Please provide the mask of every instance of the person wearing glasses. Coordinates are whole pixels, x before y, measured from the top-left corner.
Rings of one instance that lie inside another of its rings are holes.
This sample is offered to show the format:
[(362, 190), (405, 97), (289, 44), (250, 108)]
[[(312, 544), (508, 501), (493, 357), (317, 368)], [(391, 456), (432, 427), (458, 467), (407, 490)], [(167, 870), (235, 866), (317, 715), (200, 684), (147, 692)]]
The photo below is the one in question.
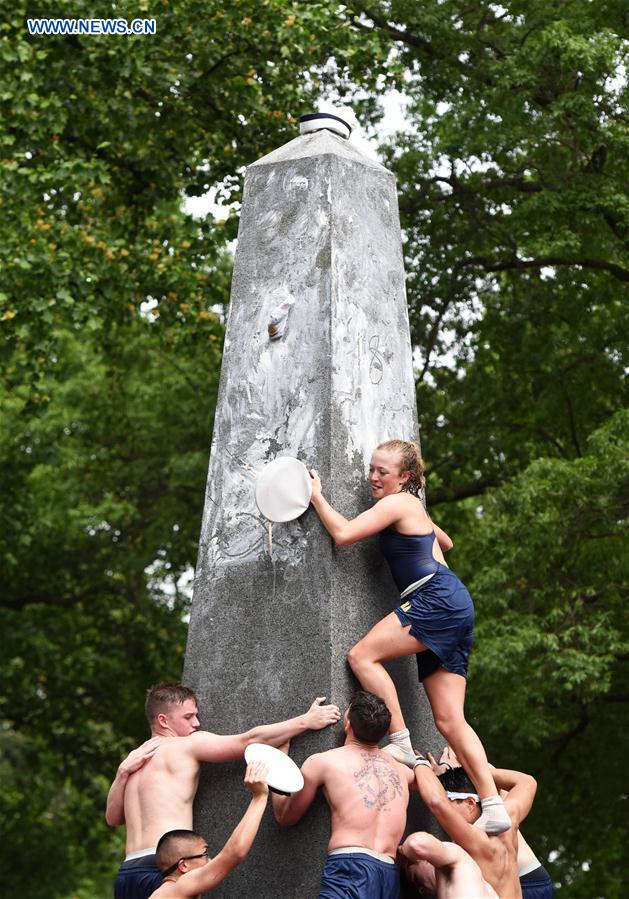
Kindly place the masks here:
[(248, 743), (259, 742), (277, 746), (307, 730), (319, 730), (339, 720), (340, 712), (336, 705), (323, 705), (324, 697), (318, 697), (306, 713), (286, 721), (255, 727), (241, 734), (222, 735), (200, 730), (196, 696), (190, 688), (178, 683), (161, 683), (148, 690), (145, 709), (152, 734), (151, 738), (129, 754), (119, 767), (108, 794), (106, 820), (110, 826), (126, 825), (126, 855), (115, 880), (114, 899), (147, 899), (163, 880), (155, 862), (157, 840), (167, 831), (192, 829), (192, 807), (203, 762), (225, 762), (241, 758)]
[(214, 858), (210, 858), (208, 846), (204, 838), (192, 830), (172, 830), (162, 836), (157, 844), (156, 853), (157, 865), (163, 877), (163, 884), (152, 893), (150, 899), (193, 899), (213, 889), (239, 864), (245, 859), (254, 841), (267, 804), (268, 788), (266, 781), (267, 769), (262, 762), (254, 762), (247, 766), (244, 782), (252, 794), (252, 799), (243, 817), (223, 848)]

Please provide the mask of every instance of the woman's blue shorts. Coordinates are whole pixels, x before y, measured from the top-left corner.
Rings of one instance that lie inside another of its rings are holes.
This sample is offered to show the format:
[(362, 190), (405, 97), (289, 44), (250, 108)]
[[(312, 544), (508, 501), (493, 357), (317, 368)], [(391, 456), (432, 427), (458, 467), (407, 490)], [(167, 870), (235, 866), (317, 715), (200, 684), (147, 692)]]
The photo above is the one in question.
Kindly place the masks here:
[(466, 677), (470, 650), (473, 642), (474, 606), (468, 590), (455, 574), (445, 566), (441, 564), (431, 579), (407, 596), (395, 612), (403, 626), (410, 626), (410, 634), (426, 646), (428, 651), (417, 653), (419, 677), (420, 681), (427, 677), (440, 667)]

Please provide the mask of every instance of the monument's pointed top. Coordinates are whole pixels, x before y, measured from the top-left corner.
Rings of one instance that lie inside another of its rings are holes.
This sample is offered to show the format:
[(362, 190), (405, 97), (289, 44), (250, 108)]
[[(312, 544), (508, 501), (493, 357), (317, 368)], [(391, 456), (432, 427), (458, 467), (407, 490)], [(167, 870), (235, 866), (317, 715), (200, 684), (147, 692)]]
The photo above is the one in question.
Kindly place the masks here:
[(363, 152), (359, 145), (328, 130), (319, 130), (314, 132), (301, 135), (252, 163), (249, 168), (268, 165), (290, 160), (325, 155), (332, 155), (345, 159), (358, 162), (367, 166), (388, 171), (380, 162)]

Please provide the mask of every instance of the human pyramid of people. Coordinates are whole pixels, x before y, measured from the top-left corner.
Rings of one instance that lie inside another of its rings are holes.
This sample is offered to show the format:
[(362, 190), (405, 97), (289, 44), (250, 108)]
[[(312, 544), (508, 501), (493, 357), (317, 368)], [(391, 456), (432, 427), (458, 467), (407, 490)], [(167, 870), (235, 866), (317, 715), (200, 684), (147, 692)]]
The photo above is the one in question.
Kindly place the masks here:
[[(479, 738), (464, 718), (464, 702), (468, 659), (473, 637), (474, 609), (468, 590), (446, 564), (443, 554), (453, 546), (449, 536), (432, 522), (420, 498), (424, 466), (418, 447), (410, 441), (390, 440), (376, 447), (368, 471), (374, 506), (348, 521), (323, 498), (320, 477), (312, 470), (312, 504), (336, 545), (348, 545), (376, 534), (401, 596), (401, 603), (348, 652), (348, 662), (360, 685), (342, 719), (345, 737), (343, 746), (310, 756), (302, 765), (303, 789), (287, 796), (272, 792), (273, 811), (280, 826), (290, 826), (301, 820), (321, 787), (331, 812), (331, 834), (318, 899), (394, 899), (400, 895), (400, 870), (418, 895), (433, 895), (441, 899), (475, 899), (479, 897), (551, 899), (552, 881), (518, 830), (534, 799), (537, 782), (528, 774), (490, 766)], [(267, 769), (261, 761), (248, 763), (244, 781), (253, 798), (223, 849), (210, 859), (206, 840), (192, 829), (192, 806), (202, 765), (239, 759), (251, 743), (264, 743), (288, 753), (291, 739), (308, 729), (317, 730), (338, 723), (341, 711), (318, 696), (304, 715), (277, 723), (257, 726), (239, 735), (220, 735), (200, 730), (195, 692), (181, 684), (162, 683), (149, 689), (145, 708), (153, 737), (130, 753), (120, 765), (108, 795), (106, 817), (109, 826), (126, 825), (126, 857), (115, 880), (114, 899), (185, 899), (212, 890), (245, 858), (255, 839), (268, 800)], [(415, 751), (403, 717), (395, 686), (383, 663), (416, 654), (420, 679), (430, 703), (436, 726), (448, 743), (438, 760)], [(426, 832), (413, 833), (400, 844), (405, 829), (410, 790), (416, 790), (452, 842), (443, 842)], [(388, 732), (388, 745), (378, 748)]]

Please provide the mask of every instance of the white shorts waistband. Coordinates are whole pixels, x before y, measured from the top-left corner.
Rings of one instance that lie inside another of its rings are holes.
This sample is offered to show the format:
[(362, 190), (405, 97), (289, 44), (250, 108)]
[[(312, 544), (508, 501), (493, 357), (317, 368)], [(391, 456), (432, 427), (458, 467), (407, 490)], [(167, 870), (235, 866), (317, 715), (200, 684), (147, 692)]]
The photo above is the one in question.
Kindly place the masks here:
[(400, 594), (400, 599), (403, 599), (413, 591), (429, 581), (434, 575), (434, 573), (432, 573), (407, 586), (404, 591)]
[(541, 867), (541, 863), (535, 856), (532, 860), (524, 864), (518, 871), (518, 876), (521, 877), (526, 875), (537, 869), (539, 867)]
[(149, 848), (131, 852), (126, 854), (125, 861), (136, 859), (149, 855), (156, 853), (156, 847), (151, 847), (153, 848)]
[(337, 848), (328, 852), (328, 856), (355, 853), (364, 854), (385, 863), (394, 865), (395, 861), (390, 856), (365, 847), (353, 846)]

